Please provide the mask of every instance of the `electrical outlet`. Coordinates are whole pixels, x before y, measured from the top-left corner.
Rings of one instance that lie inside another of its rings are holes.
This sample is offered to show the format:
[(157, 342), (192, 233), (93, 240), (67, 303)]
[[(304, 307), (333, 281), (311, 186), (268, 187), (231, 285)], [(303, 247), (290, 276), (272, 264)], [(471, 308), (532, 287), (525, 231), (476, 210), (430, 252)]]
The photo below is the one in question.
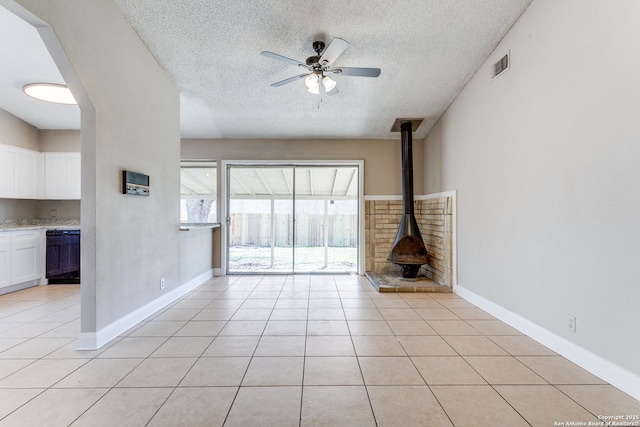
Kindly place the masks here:
[(160, 289), (163, 290), (165, 286), (165, 280), (166, 279), (162, 278), (160, 280)]
[(576, 317), (571, 315), (569, 315), (568, 320), (568, 326), (569, 330), (575, 333), (576, 331)]

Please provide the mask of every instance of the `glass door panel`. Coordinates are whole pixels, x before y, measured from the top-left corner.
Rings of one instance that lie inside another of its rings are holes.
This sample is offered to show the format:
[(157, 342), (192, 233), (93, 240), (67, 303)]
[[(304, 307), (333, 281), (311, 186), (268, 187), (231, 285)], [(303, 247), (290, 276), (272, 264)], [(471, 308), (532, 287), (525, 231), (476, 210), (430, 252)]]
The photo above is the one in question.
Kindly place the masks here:
[(354, 166), (345, 166), (328, 165), (324, 166), (295, 166), (295, 226), (294, 271), (301, 273), (357, 273), (358, 244), (358, 168)]
[(293, 249), (294, 245), (293, 230), (293, 166), (250, 166), (228, 165), (228, 207), (227, 211), (228, 223), (228, 272), (235, 273), (260, 272), (289, 273), (293, 272)]

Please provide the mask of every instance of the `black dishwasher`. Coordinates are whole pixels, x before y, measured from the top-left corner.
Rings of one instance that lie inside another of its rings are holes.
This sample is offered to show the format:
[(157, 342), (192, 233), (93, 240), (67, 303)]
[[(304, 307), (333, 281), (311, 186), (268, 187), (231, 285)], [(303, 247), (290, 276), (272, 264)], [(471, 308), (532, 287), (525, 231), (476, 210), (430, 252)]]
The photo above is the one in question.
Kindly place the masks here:
[(46, 231), (46, 276), (49, 284), (80, 284), (80, 229), (53, 229)]

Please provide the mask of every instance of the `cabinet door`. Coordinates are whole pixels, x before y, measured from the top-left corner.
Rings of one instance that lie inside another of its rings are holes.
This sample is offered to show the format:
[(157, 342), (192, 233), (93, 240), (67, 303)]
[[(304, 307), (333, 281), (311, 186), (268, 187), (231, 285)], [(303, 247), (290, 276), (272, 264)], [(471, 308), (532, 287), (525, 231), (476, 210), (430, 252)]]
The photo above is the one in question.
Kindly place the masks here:
[(70, 199), (81, 199), (81, 158), (80, 153), (68, 153), (68, 161), (69, 181), (68, 186)]
[(80, 191), (81, 173), (80, 168), (81, 162), (79, 153), (48, 152), (44, 154), (44, 191), (45, 199), (54, 199), (58, 200), (71, 199), (81, 199)]
[(12, 285), (11, 284), (11, 277), (10, 246), (6, 245), (7, 246), (0, 246), (0, 288)]
[(45, 180), (44, 153), (39, 152), (37, 158), (37, 199), (41, 200), (46, 198), (45, 195)]
[(40, 234), (40, 230), (22, 230), (11, 232), (11, 283), (16, 284), (38, 279), (41, 268), (39, 268), (39, 262), (41, 259), (39, 256)]
[(10, 251), (10, 232), (0, 232), (0, 288), (11, 285), (11, 274)]
[(48, 152), (44, 153), (45, 175), (45, 199), (63, 199), (67, 198), (68, 191), (67, 186), (68, 180), (67, 153), (52, 153)]
[(0, 144), (0, 197), (7, 198), (13, 198), (17, 196), (17, 191), (15, 178), (16, 156), (16, 149), (13, 147)]
[(38, 195), (38, 152), (29, 150), (18, 149), (16, 153), (16, 173), (15, 175), (17, 187), (17, 197), (24, 199), (36, 199)]
[(11, 245), (11, 268), (12, 284), (17, 284), (37, 279), (39, 270), (37, 263), (39, 257), (37, 255), (38, 249), (36, 243), (24, 243), (26, 244)]

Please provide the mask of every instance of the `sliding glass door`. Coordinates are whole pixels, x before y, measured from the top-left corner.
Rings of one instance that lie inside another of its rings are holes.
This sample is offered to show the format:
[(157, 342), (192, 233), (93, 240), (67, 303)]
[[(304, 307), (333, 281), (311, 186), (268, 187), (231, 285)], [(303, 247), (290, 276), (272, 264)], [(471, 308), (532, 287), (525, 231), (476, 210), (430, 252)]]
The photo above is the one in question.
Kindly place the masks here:
[(227, 216), (228, 230), (228, 271), (237, 273), (250, 272), (262, 272), (289, 273), (293, 272), (293, 249), (294, 245), (293, 226), (293, 200), (294, 170), (292, 166), (228, 166), (228, 212)]
[(295, 272), (324, 272), (328, 273), (357, 272), (358, 238), (358, 218), (357, 167), (351, 166), (299, 166), (295, 168)]
[(359, 195), (358, 174), (360, 168), (356, 165), (227, 165), (227, 239), (228, 243), (227, 268), (228, 273), (355, 273), (358, 268)]

